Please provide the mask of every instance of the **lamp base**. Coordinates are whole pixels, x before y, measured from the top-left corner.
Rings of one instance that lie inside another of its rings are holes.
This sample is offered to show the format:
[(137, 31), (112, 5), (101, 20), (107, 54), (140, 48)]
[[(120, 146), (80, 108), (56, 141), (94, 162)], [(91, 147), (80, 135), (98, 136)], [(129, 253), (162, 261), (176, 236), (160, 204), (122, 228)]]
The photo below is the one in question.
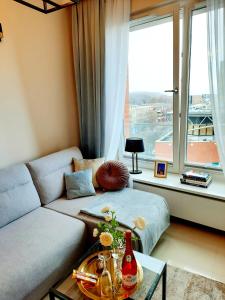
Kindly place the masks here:
[(142, 170), (133, 170), (135, 171), (131, 170), (128, 172), (131, 174), (141, 174), (142, 172)]

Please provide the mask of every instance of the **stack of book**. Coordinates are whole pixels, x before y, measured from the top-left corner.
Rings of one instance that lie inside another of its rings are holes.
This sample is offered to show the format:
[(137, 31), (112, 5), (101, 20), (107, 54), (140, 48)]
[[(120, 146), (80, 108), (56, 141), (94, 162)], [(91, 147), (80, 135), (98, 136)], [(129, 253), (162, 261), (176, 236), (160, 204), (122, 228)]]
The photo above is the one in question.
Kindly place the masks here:
[(212, 177), (210, 174), (201, 172), (196, 172), (192, 170), (188, 171), (187, 171), (182, 174), (182, 178), (180, 178), (180, 182), (184, 184), (192, 185), (202, 187), (207, 188), (211, 181), (212, 181)]

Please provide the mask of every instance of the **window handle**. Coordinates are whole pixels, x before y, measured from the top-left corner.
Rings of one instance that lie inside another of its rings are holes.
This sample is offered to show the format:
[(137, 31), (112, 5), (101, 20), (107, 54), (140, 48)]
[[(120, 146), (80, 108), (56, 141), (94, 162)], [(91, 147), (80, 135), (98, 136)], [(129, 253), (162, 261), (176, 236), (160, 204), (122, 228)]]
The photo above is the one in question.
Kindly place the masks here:
[(175, 89), (169, 90), (165, 90), (164, 92), (177, 93), (178, 93), (179, 89), (176, 87)]

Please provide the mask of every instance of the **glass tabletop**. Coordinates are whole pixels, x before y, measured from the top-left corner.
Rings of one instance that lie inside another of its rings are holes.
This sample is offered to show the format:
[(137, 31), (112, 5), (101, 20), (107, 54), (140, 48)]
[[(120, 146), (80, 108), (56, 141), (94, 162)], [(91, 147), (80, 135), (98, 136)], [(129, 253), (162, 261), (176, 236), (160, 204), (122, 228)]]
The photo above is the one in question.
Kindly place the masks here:
[(161, 277), (163, 273), (166, 269), (166, 263), (162, 261), (147, 255), (134, 251), (135, 257), (137, 261), (141, 264), (143, 271), (143, 280), (141, 285), (139, 288), (130, 298), (136, 300), (147, 300), (151, 299), (157, 287)]
[[(134, 251), (134, 254), (137, 260), (141, 265), (143, 269), (143, 280), (141, 284), (138, 288), (129, 298), (135, 300), (149, 300), (151, 299), (162, 276), (165, 271), (166, 274), (166, 263), (150, 256)], [(89, 298), (82, 294), (78, 287), (77, 283), (72, 278), (72, 272), (68, 275), (61, 279), (50, 291), (50, 300), (54, 300), (58, 299), (63, 300), (88, 300)], [(77, 269), (85, 258), (94, 253), (98, 251), (102, 250), (100, 244), (96, 243), (74, 264), (73, 268)]]

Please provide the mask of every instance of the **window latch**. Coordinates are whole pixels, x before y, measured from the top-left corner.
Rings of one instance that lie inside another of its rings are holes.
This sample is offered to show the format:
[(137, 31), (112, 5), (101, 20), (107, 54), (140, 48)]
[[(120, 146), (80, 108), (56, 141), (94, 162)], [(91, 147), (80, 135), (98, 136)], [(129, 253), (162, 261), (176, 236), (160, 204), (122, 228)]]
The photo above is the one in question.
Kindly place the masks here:
[(165, 90), (164, 92), (176, 93), (177, 94), (179, 90), (177, 87), (175, 89), (169, 90)]

